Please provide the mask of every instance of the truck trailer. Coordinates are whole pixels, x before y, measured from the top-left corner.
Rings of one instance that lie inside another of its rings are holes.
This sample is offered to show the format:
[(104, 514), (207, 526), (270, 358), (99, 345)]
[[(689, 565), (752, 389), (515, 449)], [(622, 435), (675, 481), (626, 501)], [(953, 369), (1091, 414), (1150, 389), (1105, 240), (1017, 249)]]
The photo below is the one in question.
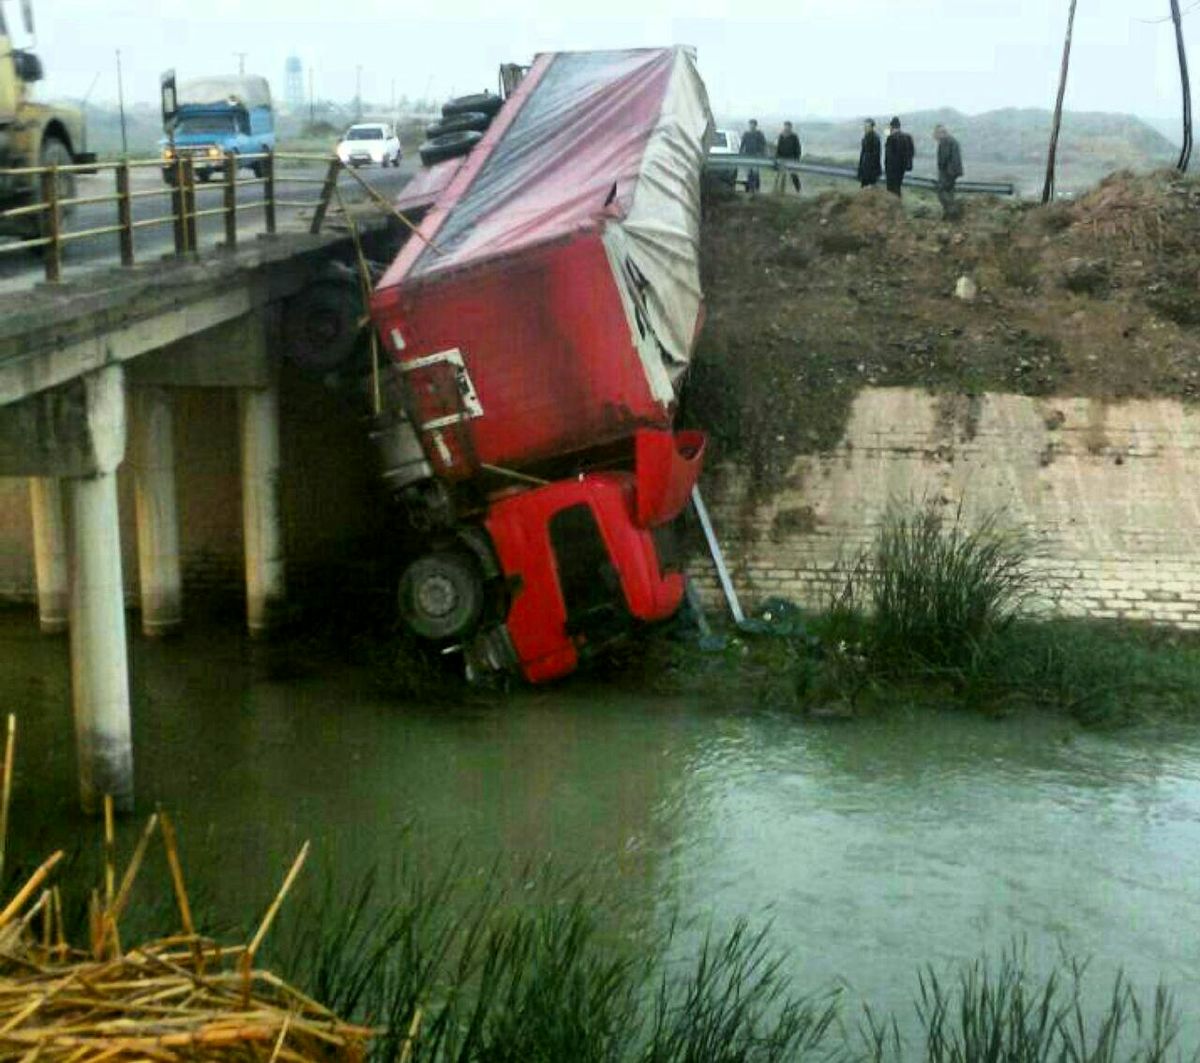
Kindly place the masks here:
[(426, 544), (400, 580), (400, 614), (418, 635), (462, 645), (471, 669), (514, 669), (535, 683), (568, 674), (585, 657), (640, 624), (668, 619), (679, 607), (685, 587), (669, 550), (670, 527), (685, 505), (702, 465), (706, 440), (700, 432), (674, 432), (677, 392), (703, 320), (699, 264), (700, 184), (711, 115), (692, 51), (678, 48), (552, 53), (538, 56), (375, 288), (370, 314), (399, 381), (399, 402), (380, 432), (389, 480), (409, 503)]

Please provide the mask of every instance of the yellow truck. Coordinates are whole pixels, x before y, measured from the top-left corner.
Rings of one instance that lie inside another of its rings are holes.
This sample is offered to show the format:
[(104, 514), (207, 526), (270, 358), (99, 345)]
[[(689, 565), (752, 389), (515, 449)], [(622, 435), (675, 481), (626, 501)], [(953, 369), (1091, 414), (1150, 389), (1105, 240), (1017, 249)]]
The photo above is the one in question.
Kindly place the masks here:
[[(86, 151), (86, 133), (82, 111), (78, 108), (39, 102), (33, 99), (32, 87), (44, 76), (40, 59), (30, 49), (14, 45), (14, 35), (18, 25), (7, 20), (5, 0), (0, 0), (0, 212), (35, 201), (42, 195), (38, 175), (15, 174), (4, 172), (33, 166), (84, 164), (95, 161), (95, 155)], [(12, 218), (0, 218), (0, 234), (25, 238), (37, 235), (43, 222), (40, 215), (28, 214)], [(58, 180), (59, 199), (69, 199), (75, 196), (75, 174), (62, 174)], [(25, 36), (33, 37), (33, 20), (30, 0), (21, 0), (20, 13)]]

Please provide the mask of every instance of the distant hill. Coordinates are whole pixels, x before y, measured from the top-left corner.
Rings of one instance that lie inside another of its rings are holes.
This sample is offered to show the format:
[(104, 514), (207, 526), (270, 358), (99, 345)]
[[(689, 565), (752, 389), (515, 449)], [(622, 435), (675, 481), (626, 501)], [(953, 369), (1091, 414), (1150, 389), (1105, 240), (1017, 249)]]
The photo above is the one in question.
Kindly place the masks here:
[[(918, 151), (917, 172), (930, 172), (933, 166), (932, 128), (938, 123), (945, 124), (960, 141), (969, 177), (1013, 179), (1028, 188), (1045, 163), (1052, 116), (1049, 110), (1008, 108), (970, 116), (952, 109), (930, 110), (900, 115), (905, 127), (915, 138)], [(1094, 183), (1109, 172), (1121, 169), (1147, 170), (1170, 164), (1177, 152), (1175, 145), (1155, 127), (1136, 116), (1097, 112), (1065, 112), (1059, 146), (1060, 187), (1080, 187)], [(806, 155), (846, 160), (856, 160), (861, 132), (861, 119), (843, 120), (812, 120), (797, 123)], [(782, 120), (765, 118), (761, 124), (773, 138)], [(881, 131), (890, 115), (876, 115)], [(743, 123), (734, 121), (729, 128), (741, 129)]]

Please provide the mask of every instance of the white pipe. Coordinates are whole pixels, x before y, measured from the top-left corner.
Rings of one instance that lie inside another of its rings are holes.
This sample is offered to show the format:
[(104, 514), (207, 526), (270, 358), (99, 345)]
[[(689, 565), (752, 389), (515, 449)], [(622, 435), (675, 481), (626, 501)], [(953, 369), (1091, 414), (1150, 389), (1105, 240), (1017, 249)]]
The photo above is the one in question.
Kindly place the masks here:
[(707, 509), (704, 503), (698, 485), (693, 487), (691, 496), (694, 508), (699, 519), (725, 596), (732, 616), (736, 624), (742, 624), (745, 619), (737, 594), (728, 572), (720, 545), (715, 534)]

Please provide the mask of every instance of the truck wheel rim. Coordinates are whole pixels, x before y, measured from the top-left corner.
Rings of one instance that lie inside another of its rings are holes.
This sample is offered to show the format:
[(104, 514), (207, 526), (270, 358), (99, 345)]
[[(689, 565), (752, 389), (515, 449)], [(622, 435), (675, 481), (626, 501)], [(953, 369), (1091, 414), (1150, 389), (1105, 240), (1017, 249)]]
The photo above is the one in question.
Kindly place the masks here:
[(445, 617), (453, 611), (458, 601), (458, 595), (452, 579), (439, 575), (433, 575), (422, 581), (416, 590), (416, 601), (419, 608), (425, 615), (433, 617)]

